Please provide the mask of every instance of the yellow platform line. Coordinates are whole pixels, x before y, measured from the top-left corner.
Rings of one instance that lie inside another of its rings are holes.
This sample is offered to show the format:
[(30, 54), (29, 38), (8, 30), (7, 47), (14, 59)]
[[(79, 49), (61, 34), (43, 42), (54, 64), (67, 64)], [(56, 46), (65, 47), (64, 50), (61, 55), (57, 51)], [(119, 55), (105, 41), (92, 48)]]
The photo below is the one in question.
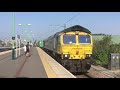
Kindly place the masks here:
[(38, 52), (44, 67), (47, 74), (48, 78), (57, 78), (57, 76), (53, 69), (52, 68), (47, 61), (47, 59), (45, 55), (46, 54), (43, 54), (41, 49), (38, 47), (36, 47), (36, 48)]

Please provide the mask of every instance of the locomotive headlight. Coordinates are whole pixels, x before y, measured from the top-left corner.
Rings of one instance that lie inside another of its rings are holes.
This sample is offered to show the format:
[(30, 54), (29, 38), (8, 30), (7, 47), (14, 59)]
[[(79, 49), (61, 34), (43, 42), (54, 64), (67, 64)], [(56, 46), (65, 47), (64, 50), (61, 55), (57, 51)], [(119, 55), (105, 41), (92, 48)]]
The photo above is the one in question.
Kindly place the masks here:
[(90, 57), (91, 57), (90, 53), (89, 56)]
[(91, 54), (86, 54), (86, 57), (91, 57)]
[(71, 56), (68, 54), (64, 54), (63, 57), (67, 59)]
[(64, 56), (67, 57), (67, 55)]

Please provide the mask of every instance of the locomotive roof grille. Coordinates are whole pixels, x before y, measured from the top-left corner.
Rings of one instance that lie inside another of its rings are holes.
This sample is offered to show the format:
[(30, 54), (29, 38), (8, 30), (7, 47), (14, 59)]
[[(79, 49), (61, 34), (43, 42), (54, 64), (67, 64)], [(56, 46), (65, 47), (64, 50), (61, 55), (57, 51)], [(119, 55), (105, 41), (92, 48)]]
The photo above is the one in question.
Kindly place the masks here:
[(89, 30), (79, 25), (75, 25), (75, 26), (70, 27), (64, 30), (57, 33), (57, 34), (62, 33), (64, 33), (72, 31), (78, 31), (85, 32), (89, 34), (91, 33)]
[[(75, 26), (70, 27), (66, 29), (56, 33), (56, 34), (53, 35), (47, 38), (48, 39), (49, 38), (53, 38), (58, 35), (58, 34), (63, 33), (74, 31), (78, 31), (85, 32), (89, 34), (91, 33), (89, 30), (79, 25), (75, 25)], [(45, 38), (45, 40), (46, 40), (46, 39)]]

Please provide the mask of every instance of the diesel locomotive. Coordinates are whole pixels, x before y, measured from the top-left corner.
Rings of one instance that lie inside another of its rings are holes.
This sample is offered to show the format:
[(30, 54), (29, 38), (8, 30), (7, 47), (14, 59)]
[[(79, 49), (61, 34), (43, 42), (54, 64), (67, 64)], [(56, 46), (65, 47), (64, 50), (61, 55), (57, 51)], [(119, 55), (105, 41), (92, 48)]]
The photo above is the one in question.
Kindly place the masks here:
[(86, 72), (90, 69), (91, 65), (94, 62), (91, 59), (93, 46), (92, 35), (91, 31), (86, 28), (79, 25), (75, 25), (73, 26), (68, 28), (59, 32), (58, 32), (44, 40), (43, 39), (44, 46), (41, 47), (45, 48), (43, 49), (54, 56), (58, 62), (66, 68), (71, 72)]

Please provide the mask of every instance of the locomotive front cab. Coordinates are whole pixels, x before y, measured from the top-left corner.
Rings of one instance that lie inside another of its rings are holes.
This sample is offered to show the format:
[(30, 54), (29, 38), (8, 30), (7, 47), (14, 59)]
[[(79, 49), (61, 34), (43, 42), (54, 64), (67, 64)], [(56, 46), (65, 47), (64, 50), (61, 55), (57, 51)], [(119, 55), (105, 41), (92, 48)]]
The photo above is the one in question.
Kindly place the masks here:
[(78, 37), (78, 42), (79, 46), (83, 48), (84, 49), (84, 53), (85, 57), (84, 59), (89, 59), (91, 57), (92, 53), (92, 45), (93, 47), (92, 42), (92, 36), (89, 34), (80, 34)]
[(71, 60), (76, 59), (74, 60), (78, 59), (83, 60), (87, 58), (90, 58), (92, 53), (92, 37), (91, 35), (84, 32), (80, 32), (76, 31), (78, 32), (68, 32), (62, 35), (61, 38), (61, 43), (62, 45), (61, 50), (62, 54), (61, 58), (64, 59), (73, 59)]

